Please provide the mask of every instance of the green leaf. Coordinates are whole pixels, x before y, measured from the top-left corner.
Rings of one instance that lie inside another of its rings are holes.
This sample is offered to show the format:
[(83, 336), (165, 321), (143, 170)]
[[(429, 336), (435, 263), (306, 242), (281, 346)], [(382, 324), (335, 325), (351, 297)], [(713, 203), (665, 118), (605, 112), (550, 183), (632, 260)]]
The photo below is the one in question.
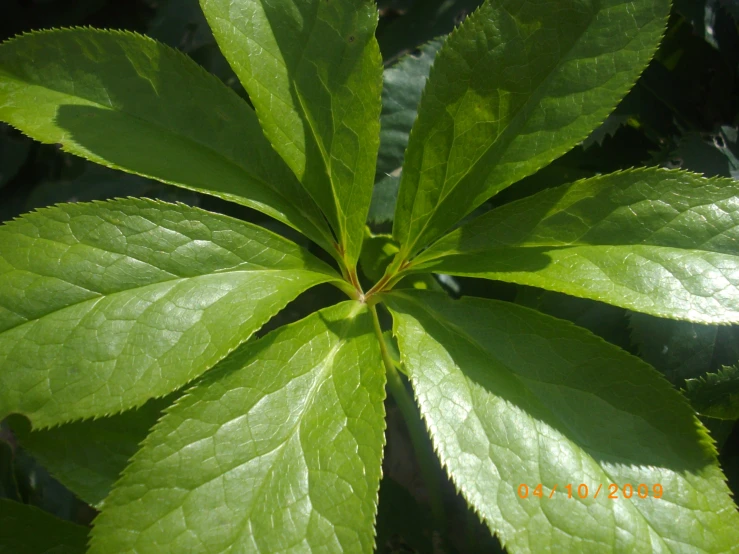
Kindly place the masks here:
[[(617, 346), (629, 350), (631, 345), (628, 326), (629, 319), (625, 310), (604, 303), (530, 287), (519, 287), (516, 297), (516, 303), (536, 310), (560, 319), (564, 319), (588, 330), (594, 334)], [(651, 318), (662, 323), (669, 323), (661, 319)]]
[(0, 118), (37, 140), (46, 143), (59, 143), (67, 151), (101, 164), (215, 196), (259, 210), (295, 228), (332, 252), (331, 235), (317, 207), (265, 139), (253, 110), (231, 90), (183, 54), (145, 37), (127, 32), (69, 29), (23, 35), (0, 45)]
[[(727, 552), (739, 544), (739, 518), (707, 434), (681, 395), (645, 363), (576, 326), (511, 303), (475, 298), (454, 301), (443, 295), (419, 291), (394, 292), (385, 297), (393, 313), (400, 351), (437, 451), (457, 487), (511, 552)], [(618, 499), (608, 499), (611, 483), (619, 485)], [(637, 497), (638, 485), (647, 485), (647, 498)], [(634, 495), (627, 499), (622, 488), (631, 483)], [(521, 484), (529, 486), (528, 498), (520, 497)], [(655, 498), (655, 484), (662, 485), (662, 498)], [(543, 484), (541, 498), (534, 495), (536, 485)], [(572, 484), (572, 498), (568, 498), (567, 484)], [(586, 496), (580, 484), (589, 487)]]
[(293, 243), (253, 225), (194, 208), (146, 200), (130, 199), (103, 203), (61, 205), (27, 215), (0, 228), (0, 368), (0, 419), (13, 411), (26, 415), (36, 427), (45, 427), (77, 419), (102, 416), (126, 410), (178, 388), (213, 366), (297, 295), (313, 285), (339, 279), (330, 268)]
[(199, 544), (213, 552), (372, 552), (384, 436), (384, 374), (378, 345), (365, 304), (346, 302), (323, 310), (240, 348), (178, 401), (158, 423), (111, 494), (93, 529), (91, 553), (139, 551), (184, 552)]
[(378, 31), (378, 40), (383, 57), (387, 62), (414, 50), (423, 44), (437, 37), (448, 34), (482, 3), (482, 0), (425, 0), (421, 2), (414, 0), (391, 0), (392, 8), (395, 8), (398, 17), (386, 17), (384, 23)]
[(547, 0), (489, 0), (450, 35), (440, 51), (432, 69), (406, 153), (393, 232), (401, 247), (402, 258), (407, 260), (492, 195), (541, 168), (586, 138), (607, 116), (634, 83), (655, 51), (669, 12), (669, 0), (566, 0), (555, 2)]
[(374, 36), (378, 16), (375, 4), (366, 0), (283, 0), (279, 2), (260, 0), (199, 0), (221, 49), (249, 94), (267, 138), (324, 211), (337, 236), (347, 265), (352, 270), (359, 256), (370, 201), (378, 146), (382, 64), (378, 46)]
[(17, 437), (23, 448), (45, 467), (56, 479), (87, 503), (99, 509), (127, 464), (160, 416), (163, 409), (170, 405), (174, 399), (172, 395), (162, 398), (150, 400), (140, 408), (100, 419), (68, 423), (54, 428), (24, 433), (13, 427)]
[[(382, 234), (375, 235), (368, 231), (362, 247), (360, 258), (362, 271), (371, 282), (375, 283), (381, 279), (386, 268), (398, 251), (398, 247), (390, 235)], [(405, 279), (397, 286), (402, 289), (406, 287), (439, 291), (443, 290), (441, 286), (431, 274), (414, 274)]]
[(8, 441), (7, 443), (8, 438), (3, 425), (0, 421), (0, 498), (11, 499), (21, 501), (18, 484), (15, 473), (15, 465), (14, 461), (15, 455), (14, 449)]
[(0, 554), (81, 554), (85, 552), (87, 539), (87, 528), (57, 518), (46, 512), (34, 507), (0, 498)]
[(684, 392), (697, 412), (706, 416), (727, 420), (739, 420), (739, 369), (734, 366), (724, 368), (715, 373), (710, 373), (696, 379), (687, 379), (686, 388)]
[(26, 139), (18, 140), (5, 135), (4, 130), (0, 125), (0, 190), (4, 187), (16, 174), (25, 161), (30, 147), (30, 142)]
[(739, 360), (739, 327), (735, 325), (729, 326), (704, 325), (683, 321), (669, 321), (644, 314), (633, 313), (629, 314), (630, 339), (639, 356), (662, 373), (677, 387), (683, 387), (686, 379), (699, 377), (709, 372), (718, 370), (722, 365), (730, 365)]
[(415, 269), (493, 279), (534, 286), (600, 301), (652, 315), (703, 323), (729, 323), (739, 321), (739, 229), (737, 225), (739, 184), (729, 179), (705, 179), (690, 173), (651, 168), (603, 175), (548, 190), (493, 210), (450, 233), (420, 255)]
[(443, 42), (440, 38), (420, 47), (418, 52), (407, 56), (393, 66), (384, 71), (383, 82), (380, 142), (372, 201), (369, 214), (369, 220), (376, 224), (392, 221), (394, 214), (401, 170), (410, 132), (417, 115), (418, 104), (434, 59)]

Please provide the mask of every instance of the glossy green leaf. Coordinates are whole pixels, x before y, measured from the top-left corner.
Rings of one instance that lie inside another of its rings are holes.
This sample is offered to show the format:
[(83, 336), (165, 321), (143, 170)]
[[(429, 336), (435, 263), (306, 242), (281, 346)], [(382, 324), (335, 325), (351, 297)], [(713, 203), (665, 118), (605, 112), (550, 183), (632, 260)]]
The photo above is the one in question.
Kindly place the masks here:
[(131, 410), (104, 418), (68, 423), (54, 428), (28, 432), (14, 428), (16, 436), (22, 447), (47, 469), (57, 480), (87, 503), (99, 509), (122, 472), (166, 407), (174, 401), (173, 394), (166, 397), (150, 400), (137, 410)]
[[(387, 294), (402, 357), (438, 454), (458, 488), (511, 553), (542, 552), (706, 552), (727, 552), (739, 545), (739, 518), (708, 436), (681, 395), (647, 364), (571, 324), (510, 303), (474, 298), (453, 301), (445, 295), (417, 291)], [(541, 497), (534, 496), (537, 484), (542, 484)], [(619, 485), (617, 494), (608, 485)], [(570, 499), (566, 485), (572, 485)]]
[(705, 416), (726, 420), (739, 420), (739, 369), (735, 366), (721, 368), (717, 373), (709, 373), (699, 378), (687, 380), (684, 392), (697, 412)]
[(131, 199), (104, 203), (68, 204), (33, 212), (0, 228), (0, 419), (13, 411), (26, 415), (36, 427), (45, 427), (81, 418), (97, 417), (133, 408), (148, 399), (170, 393), (210, 368), (301, 292), (314, 285), (338, 278), (331, 269), (295, 244), (251, 224), (186, 206)]
[(319, 312), (240, 348), (187, 394), (160, 420), (109, 497), (92, 533), (91, 552), (180, 552), (202, 548), (212, 552), (372, 552), (384, 434), (384, 372), (369, 313), (363, 304), (346, 302)]
[(393, 231), (401, 247), (402, 257), (407, 260), (492, 195), (549, 163), (587, 137), (606, 117), (634, 83), (657, 48), (669, 9), (669, 0), (566, 0), (555, 2), (548, 0), (489, 0), (450, 35), (440, 51), (432, 69), (406, 153)]
[(739, 321), (739, 183), (728, 179), (705, 179), (690, 173), (651, 168), (604, 175), (548, 190), (498, 208), (455, 230), (420, 255), (416, 268), (442, 273), (480, 277), (529, 285), (601, 301), (647, 314), (702, 323), (727, 323)]
[(372, 200), (368, 220), (376, 224), (392, 221), (394, 214), (401, 171), (410, 132), (417, 115), (418, 105), (431, 67), (437, 53), (443, 42), (440, 38), (422, 46), (417, 52), (403, 58), (395, 65), (385, 70), (383, 76), (383, 81), (380, 141)]
[(266, 136), (323, 210), (337, 236), (347, 264), (352, 269), (359, 256), (370, 201), (379, 140), (380, 97), (382, 85), (382, 63), (374, 33), (378, 18), (375, 3), (367, 0), (282, 0), (278, 2), (263, 0), (199, 0), (221, 49), (249, 94)]
[(48, 513), (31, 506), (0, 498), (0, 554), (81, 554), (86, 551), (87, 533), (87, 528), (59, 519)]
[(84, 29), (71, 29), (40, 32), (21, 36), (0, 45), (0, 118), (37, 140), (47, 143), (59, 143), (67, 151), (110, 167), (146, 176), (252, 207), (296, 228), (326, 248), (331, 249), (331, 235), (317, 207), (265, 139), (253, 110), (231, 90), (183, 54), (145, 37), (130, 33)]

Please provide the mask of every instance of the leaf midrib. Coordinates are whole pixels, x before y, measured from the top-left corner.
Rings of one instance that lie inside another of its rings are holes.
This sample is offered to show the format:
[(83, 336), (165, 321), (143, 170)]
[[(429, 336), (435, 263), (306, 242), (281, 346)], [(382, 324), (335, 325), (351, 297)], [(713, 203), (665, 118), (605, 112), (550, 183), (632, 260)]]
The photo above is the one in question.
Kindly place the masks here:
[[(443, 318), (438, 318), (424, 305), (416, 301), (412, 298), (401, 293), (394, 293), (394, 295), (399, 296), (419, 307), (438, 323), (460, 337), (474, 348), (480, 352), (486, 357), (489, 357), (489, 353), (471, 337), (456, 325), (449, 321)], [(591, 456), (590, 452), (567, 437), (568, 441), (580, 451), (586, 454), (589, 459), (594, 463), (611, 482), (617, 482), (607, 470), (596, 460)], [(638, 508), (635, 502), (629, 502), (627, 505), (631, 507), (632, 511), (639, 515), (642, 519), (666, 547), (665, 539)], [(524, 383), (523, 378), (511, 370), (497, 358), (495, 358), (501, 365), (507, 369), (508, 373), (521, 383), (525, 390), (529, 390)], [(532, 394), (531, 398), (535, 400), (539, 406), (551, 414), (554, 415), (548, 407), (542, 404), (538, 396)], [(552, 418), (559, 421), (565, 427), (570, 428), (560, 417), (556, 416)], [(601, 397), (598, 398), (605, 401), (616, 410), (622, 412), (621, 410)], [(529, 380), (547, 385), (552, 384), (534, 379)], [(578, 389), (574, 389), (580, 392), (589, 392)], [(631, 416), (635, 415), (628, 412), (625, 412)], [(631, 463), (631, 459), (624, 462)], [(476, 412), (475, 417), (480, 419)], [(457, 369), (464, 375), (461, 369)], [(459, 484), (460, 488), (465, 485)]]
[[(288, 206), (295, 210), (321, 234), (325, 240), (329, 238), (309, 214), (304, 211), (303, 207), (291, 201), (279, 187), (273, 186), (261, 176), (251, 172), (240, 163), (211, 146), (202, 142), (188, 135), (176, 133), (158, 122), (144, 118), (119, 107), (107, 106), (96, 101), (52, 88), (46, 85), (31, 81), (25, 82), (13, 74), (6, 73), (10, 79), (22, 86), (31, 86), (43, 89), (64, 97), (78, 98), (90, 105), (100, 109), (123, 114), (159, 131), (165, 136), (173, 136), (183, 140), (187, 143), (193, 144), (198, 149), (203, 149), (210, 152), (230, 166), (235, 168), (249, 179), (257, 183), (266, 189), (276, 194), (285, 201)], [(232, 192), (231, 195), (243, 198), (252, 203), (257, 202), (249, 198)], [(282, 214), (283, 210), (275, 207), (269, 206), (274, 211)], [(128, 169), (117, 166), (118, 168), (130, 173), (137, 173)], [(148, 176), (160, 181), (159, 177)], [(73, 141), (81, 147), (88, 149), (75, 141)]]
[(699, 248), (683, 248), (656, 244), (640, 243), (604, 244), (575, 243), (565, 245), (559, 244), (534, 243), (488, 248), (479, 248), (461, 251), (453, 251), (449, 250), (425, 258), (421, 255), (418, 262), (413, 264), (412, 270), (425, 271), (429, 264), (436, 261), (447, 262), (459, 256), (490, 256), (496, 253), (511, 251), (519, 251), (524, 252), (528, 250), (546, 249), (547, 252), (552, 251), (574, 250), (587, 248), (600, 249), (613, 248), (617, 249), (626, 248), (650, 248), (667, 251), (673, 251), (684, 253), (708, 254), (739, 258), (739, 254), (728, 253), (716, 250), (711, 250)]
[(119, 290), (105, 294), (99, 293), (95, 296), (83, 299), (73, 303), (65, 305), (45, 313), (39, 316), (27, 319), (0, 332), (0, 339), (7, 333), (15, 329), (23, 327), (27, 325), (31, 325), (42, 319), (67, 309), (90, 302), (99, 302), (105, 299), (131, 292), (166, 284), (174, 285), (185, 281), (211, 277), (226, 273), (241, 274), (257, 273), (302, 272), (309, 273), (325, 277), (326, 281), (331, 280), (330, 276), (306, 269), (299, 269), (269, 269), (247, 270), (236, 270), (216, 271), (189, 277), (177, 277), (170, 279), (166, 279), (143, 285)]
[[(343, 321), (344, 325), (340, 335), (337, 338), (337, 342), (331, 349), (324, 359), (321, 369), (318, 372), (314, 384), (309, 390), (305, 401), (304, 408), (301, 412), (301, 416), (289, 432), (287, 437), (278, 447), (280, 450), (278, 456), (281, 460), (285, 451), (285, 447), (288, 443), (299, 431), (305, 415), (313, 405), (316, 394), (326, 381), (328, 376), (333, 371), (333, 362), (338, 352), (345, 343), (345, 338), (353, 322), (354, 318), (362, 308), (362, 304), (357, 303)], [(256, 501), (250, 508), (248, 514), (246, 514), (242, 521), (241, 527), (235, 540), (236, 543), (246, 530), (251, 522), (251, 518), (256, 505)], [(267, 477), (272, 474), (273, 469), (276, 464), (272, 464), (270, 468), (264, 475), (258, 487), (258, 493), (262, 491), (267, 481)], [(304, 450), (301, 443), (301, 450)]]
[[(300, 427), (305, 413), (312, 407), (315, 396), (317, 392), (325, 382), (326, 375), (331, 373), (333, 360), (338, 352), (345, 343), (345, 337), (350, 328), (354, 318), (362, 308), (362, 304), (357, 303), (349, 314), (344, 319), (345, 324), (341, 335), (337, 337), (337, 342), (331, 349), (323, 360), (322, 366), (317, 375), (307, 395), (301, 415), (296, 421), (291, 430), (287, 432), (285, 440), (267, 452), (262, 453), (257, 457), (263, 457), (278, 450), (274, 461), (261, 478), (257, 491), (254, 495), (255, 499), (263, 489), (277, 462), (281, 460), (287, 444), (293, 438)], [(194, 492), (234, 470), (253, 461), (256, 457), (245, 461), (199, 484), (186, 492), (185, 498), (189, 496)], [(242, 519), (239, 530), (232, 544), (228, 546), (229, 551), (243, 534), (249, 526), (253, 512), (257, 502), (254, 502)], [(142, 530), (142, 533), (160, 522), (161, 518)], [(222, 427), (241, 416), (236, 417), (220, 425)], [(299, 377), (304, 374), (291, 377), (290, 382)], [(181, 507), (178, 506), (170, 510), (169, 514)], [(197, 403), (193, 403), (187, 408), (191, 408)], [(156, 427), (151, 436), (157, 431)], [(311, 340), (315, 339), (317, 334)]]
[[(482, 158), (505, 136), (507, 131), (511, 126), (531, 104), (534, 99), (539, 100), (542, 94), (541, 88), (549, 83), (555, 74), (565, 61), (569, 61), (569, 57), (571, 53), (587, 33), (593, 20), (601, 13), (603, 9), (599, 9), (596, 13), (591, 15), (581, 34), (574, 40), (556, 65), (536, 87), (528, 98), (510, 119), (508, 123), (496, 138), (480, 155), (474, 163), (468, 165), (468, 169), (459, 177), (454, 185), (445, 193), (449, 164), (449, 160), (454, 142), (447, 155), (444, 180), (442, 184), (442, 193), (439, 199), (435, 204), (431, 212), (425, 215), (425, 221), (420, 231), (416, 233), (416, 237), (410, 245), (403, 249), (406, 257), (412, 255), (415, 247), (437, 212), (443, 202), (472, 170), (476, 167)], [(413, 205), (414, 207), (421, 187), (417, 186), (414, 195)], [(409, 223), (409, 234), (414, 220), (411, 216)], [(475, 65), (480, 64), (479, 59)], [(419, 182), (421, 174), (419, 172)], [(440, 53), (444, 52), (443, 48)], [(465, 93), (466, 96), (469, 89)]]

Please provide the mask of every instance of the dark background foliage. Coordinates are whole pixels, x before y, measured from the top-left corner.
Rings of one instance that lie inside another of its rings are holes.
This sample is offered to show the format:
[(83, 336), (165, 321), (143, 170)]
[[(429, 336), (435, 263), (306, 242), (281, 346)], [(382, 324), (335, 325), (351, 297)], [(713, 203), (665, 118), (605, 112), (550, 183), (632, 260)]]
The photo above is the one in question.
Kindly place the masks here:
[[(487, 209), (546, 188), (588, 176), (636, 166), (655, 165), (739, 179), (739, 104), (737, 95), (739, 59), (739, 0), (675, 0), (662, 47), (642, 78), (612, 115), (583, 143), (545, 169), (504, 191), (481, 209)], [(723, 419), (701, 415), (716, 441), (723, 467), (736, 498), (739, 487), (739, 428), (735, 420), (739, 395), (739, 371), (731, 368), (739, 363), (739, 327), (715, 327), (663, 320), (594, 302), (520, 286), (481, 280), (438, 278), (451, 295), (472, 295), (514, 301), (572, 321), (652, 363), (678, 389), (684, 390), (700, 414), (720, 415)], [(56, 146), (36, 143), (0, 123), (0, 218), (4, 221), (35, 208), (52, 204), (129, 196), (147, 196), (190, 204), (262, 224), (309, 247), (305, 240), (257, 212), (208, 197), (103, 168), (61, 152)], [(405, 424), (392, 400), (388, 400), (388, 439), (377, 526), (379, 552), (488, 552), (501, 550), (437, 467), (438, 483), (444, 503), (444, 518), (432, 515), (427, 485), (421, 477)], [(0, 40), (36, 29), (82, 25), (135, 31), (147, 34), (187, 53), (240, 94), (246, 96), (218, 49), (195, 0), (2, 0), (0, 7)], [(423, 44), (450, 31), (481, 3), (477, 0), (379, 0), (380, 20), (377, 35), (387, 68), (406, 56), (423, 56)], [(88, 525), (96, 513), (55, 480), (19, 444), (7, 423), (0, 424), (0, 495), (34, 505), (65, 519)], [(273, 320), (263, 332), (299, 318), (340, 298), (334, 288), (320, 287), (301, 296)], [(388, 232), (397, 180), (378, 171), (378, 188), (371, 214), (374, 232)]]

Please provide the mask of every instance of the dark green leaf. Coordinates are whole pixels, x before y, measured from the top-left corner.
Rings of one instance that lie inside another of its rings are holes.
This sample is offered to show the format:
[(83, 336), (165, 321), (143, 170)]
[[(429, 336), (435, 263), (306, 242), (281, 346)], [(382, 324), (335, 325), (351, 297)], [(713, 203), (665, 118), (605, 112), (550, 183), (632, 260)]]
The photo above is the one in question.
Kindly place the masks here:
[(57, 518), (37, 508), (0, 498), (0, 554), (82, 554), (86, 551), (87, 533), (86, 528)]
[(726, 367), (716, 373), (709, 373), (699, 378), (686, 380), (685, 394), (698, 413), (707, 416), (727, 420), (739, 420), (739, 370), (736, 366)]
[(725, 326), (705, 325), (682, 321), (670, 321), (643, 314), (632, 313), (629, 317), (631, 340), (640, 357), (661, 372), (677, 387), (683, 387), (686, 379), (699, 377), (708, 372), (716, 371), (723, 365), (730, 365), (739, 360), (739, 325)]
[(418, 105), (432, 64), (436, 54), (443, 42), (440, 38), (421, 47), (418, 52), (407, 56), (394, 66), (385, 70), (383, 76), (383, 82), (380, 142), (372, 201), (369, 214), (369, 221), (376, 224), (392, 221), (395, 209), (399, 179), (409, 135), (417, 114)]
[(151, 400), (138, 409), (99, 419), (70, 423), (54, 428), (18, 434), (18, 439), (23, 447), (62, 483), (88, 504), (100, 508), (121, 473), (165, 408), (174, 401), (171, 395), (164, 398)]

